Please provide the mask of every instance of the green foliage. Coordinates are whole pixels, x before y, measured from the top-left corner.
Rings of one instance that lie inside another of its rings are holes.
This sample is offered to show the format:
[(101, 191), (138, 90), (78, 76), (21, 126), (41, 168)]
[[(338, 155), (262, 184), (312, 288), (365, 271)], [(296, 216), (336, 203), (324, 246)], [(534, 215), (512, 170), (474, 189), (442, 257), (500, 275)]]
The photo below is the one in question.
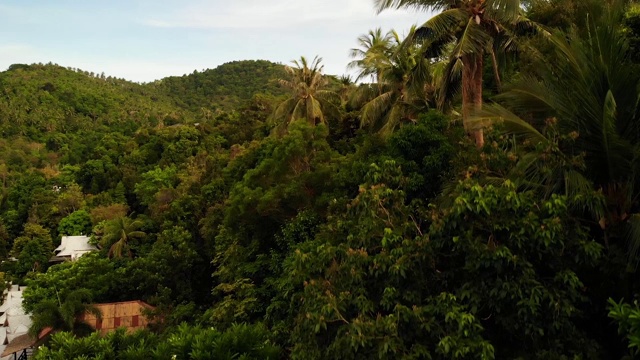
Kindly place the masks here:
[(48, 230), (37, 224), (29, 223), (25, 225), (21, 237), (15, 238), (11, 254), (18, 259), (18, 264), (15, 269), (15, 274), (19, 276), (23, 276), (30, 272), (41, 272), (46, 269), (49, 259), (52, 255), (53, 251), (53, 244), (51, 236)]
[(23, 308), (30, 313), (43, 302), (52, 301), (57, 303), (59, 299), (66, 299), (74, 290), (85, 289), (90, 293), (93, 300), (99, 302), (118, 300), (118, 281), (122, 280), (121, 276), (114, 263), (105, 258), (98, 253), (89, 253), (72, 262), (66, 262), (52, 266), (44, 273), (38, 274), (27, 281), (27, 288), (23, 294)]
[(145, 331), (141, 331), (131, 334), (126, 334), (123, 328), (101, 337), (97, 331), (86, 337), (78, 338), (67, 332), (61, 332), (53, 335), (48, 346), (40, 348), (35, 355), (35, 360), (90, 359), (101, 359), (108, 360), (123, 359), (128, 360), (143, 359), (210, 360), (229, 360), (233, 359), (260, 360), (274, 360), (280, 357), (280, 349), (268, 340), (268, 331), (261, 325), (249, 325), (241, 324), (232, 326), (229, 330), (222, 332), (216, 330), (190, 326), (183, 324), (164, 339)]
[(139, 230), (143, 224), (141, 221), (131, 219), (127, 216), (105, 221), (99, 242), (103, 249), (108, 249), (108, 256), (120, 258), (126, 255), (132, 258), (133, 254), (131, 250), (132, 244), (135, 240), (144, 238), (147, 234), (144, 232)]
[(540, 200), (534, 192), (520, 192), (508, 181), (500, 186), (482, 186), (471, 180), (460, 183), (452, 208), (433, 210), (429, 237), (435, 248), (443, 257), (434, 264), (445, 276), (448, 283), (482, 321), (487, 330), (485, 335), (496, 348), (498, 358), (577, 356), (587, 358), (597, 357), (598, 350), (577, 325), (581, 315), (580, 308), (587, 304), (580, 272), (582, 268), (596, 265), (602, 254), (602, 246), (591, 239), (585, 227), (568, 214), (568, 197), (555, 195), (547, 200)]
[(631, 59), (636, 63), (640, 62), (640, 6), (636, 3), (632, 3), (629, 7), (624, 16), (624, 31), (627, 38), (628, 38), (631, 55)]
[(154, 202), (156, 194), (161, 190), (171, 188), (175, 185), (177, 179), (176, 174), (177, 171), (175, 166), (171, 166), (163, 169), (159, 167), (142, 174), (142, 180), (135, 185), (135, 192), (142, 204), (149, 205)]
[(386, 162), (380, 166), (372, 165), (366, 184), (362, 185), (358, 196), (348, 205), (347, 212), (334, 215), (313, 241), (302, 244), (286, 262), (286, 271), (295, 283), (304, 282), (304, 290), (295, 297), (292, 310), (297, 314), (292, 336), (293, 344), (292, 358), (333, 358), (337, 359), (366, 358), (466, 358), (471, 356), (486, 359), (493, 358), (494, 347), (481, 337), (482, 327), (479, 321), (455, 295), (445, 292), (443, 286), (436, 286), (441, 276), (434, 265), (433, 253), (429, 239), (425, 237), (414, 215), (415, 209), (405, 205), (404, 192), (398, 187), (404, 180), (396, 163)]
[(176, 103), (196, 112), (204, 111), (205, 119), (207, 111), (218, 109), (230, 110), (238, 107), (242, 102), (247, 101), (256, 93), (268, 93), (276, 95), (280, 95), (284, 93), (277, 85), (277, 80), (284, 75), (284, 66), (263, 60), (248, 60), (246, 61), (236, 61), (223, 64), (214, 69), (210, 69), (202, 71), (195, 71), (191, 74), (180, 77), (169, 77), (155, 83), (149, 84), (149, 87), (156, 88), (169, 95)]
[(435, 110), (420, 116), (415, 124), (406, 124), (401, 127), (389, 137), (387, 153), (397, 160), (407, 178), (406, 189), (408, 201), (416, 198), (421, 199), (432, 199), (441, 191), (441, 186), (447, 179), (453, 159), (457, 150), (453, 142), (462, 138), (461, 130), (450, 126), (449, 119)]
[(199, 289), (200, 283), (198, 274), (209, 270), (204, 258), (197, 252), (195, 244), (190, 233), (183, 228), (176, 226), (159, 234), (150, 251), (143, 256), (137, 258), (128, 265), (123, 271), (123, 276), (129, 280), (121, 284), (120, 289), (125, 292), (135, 293), (143, 298), (148, 299), (155, 303), (166, 305), (178, 304), (187, 302), (197, 298), (203, 293), (208, 293), (207, 289)]
[(58, 232), (61, 236), (65, 236), (87, 235), (91, 233), (92, 227), (92, 223), (90, 214), (85, 210), (79, 210), (72, 213), (68, 216), (62, 219), (59, 224), (58, 228)]
[(82, 189), (78, 184), (74, 183), (69, 183), (64, 189), (57, 197), (57, 203), (58, 211), (65, 215), (69, 215), (77, 211), (81, 210), (85, 205), (84, 194), (82, 193)]
[(361, 68), (361, 75), (375, 74), (376, 84), (368, 84), (360, 85), (357, 90), (352, 102), (355, 107), (361, 107), (361, 126), (365, 126), (388, 135), (402, 123), (415, 121), (418, 113), (430, 107), (435, 107), (434, 73), (431, 69), (431, 63), (424, 55), (424, 49), (419, 46), (403, 44), (403, 41), (412, 41), (415, 36), (417, 30), (415, 26), (410, 29), (406, 40), (402, 40), (396, 32), (392, 31), (386, 36), (387, 40), (377, 39), (382, 43), (373, 46), (360, 62), (356, 62)]
[(151, 333), (144, 331), (140, 331), (133, 334), (126, 334), (125, 329), (119, 329), (102, 337), (97, 331), (88, 336), (79, 338), (68, 332), (60, 332), (53, 335), (48, 346), (39, 348), (36, 352), (34, 358), (38, 360), (86, 359), (100, 359), (107, 360), (124, 359), (128, 360), (141, 359), (161, 359), (162, 357), (156, 355), (155, 349), (159, 341), (158, 337)]
[(620, 301), (620, 303), (615, 302), (613, 299), (609, 299), (609, 317), (616, 321), (618, 324), (618, 332), (625, 337), (628, 342), (629, 354), (629, 358), (634, 358), (640, 355), (640, 308), (637, 301), (634, 301), (633, 305)]
[(327, 130), (324, 125), (314, 126), (305, 121), (297, 121), (292, 123), (287, 134), (280, 139), (269, 138), (258, 151), (259, 162), (244, 174), (243, 178), (233, 186), (225, 205), (224, 218), (216, 236), (216, 256), (213, 263), (218, 267), (215, 275), (221, 282), (213, 291), (224, 296), (224, 300), (217, 303), (213, 309), (213, 317), (230, 321), (247, 321), (252, 314), (264, 311), (265, 303), (256, 302), (265, 295), (261, 286), (263, 275), (268, 270), (270, 250), (280, 251), (273, 235), (287, 222), (305, 209), (321, 209), (327, 205), (327, 199), (320, 196), (329, 186), (332, 170), (331, 161), (334, 155), (326, 142)]
[[(141, 299), (155, 306), (155, 332), (95, 334), (80, 338), (61, 332), (35, 356), (44, 359), (90, 358), (109, 359), (191, 359), (270, 358), (591, 359), (638, 355), (637, 305), (609, 302), (609, 316), (618, 322), (619, 335), (607, 314), (607, 298), (635, 299), (640, 287), (633, 255), (640, 245), (638, 120), (637, 6), (626, 1), (537, 1), (497, 0), (448, 2), (437, 0), (378, 0), (378, 10), (390, 7), (443, 10), (401, 41), (396, 32), (373, 31), (360, 38), (353, 65), (376, 83), (355, 85), (349, 77), (322, 76), (319, 61), (300, 60), (296, 69), (264, 61), (233, 62), (214, 69), (141, 85), (53, 65), (14, 65), (0, 75), (0, 258), (9, 248), (18, 261), (3, 261), (1, 268), (15, 282), (27, 281), (23, 307), (34, 316), (34, 330), (48, 325), (81, 333), (75, 315), (90, 308), (86, 304)], [(89, 232), (102, 250), (46, 269), (55, 237)], [(505, 121), (486, 131), (487, 145), (475, 150), (456, 121), (461, 114), (468, 131), (496, 116)], [(385, 136), (358, 129), (361, 122), (389, 130)], [(525, 18), (525, 14), (557, 29), (553, 35)], [(282, 115), (281, 132), (269, 135), (276, 114)], [(497, 90), (500, 105), (487, 105), (470, 117)], [(288, 75), (289, 100), (276, 82)], [(423, 110), (437, 105), (452, 115)]]
[(158, 354), (170, 354), (177, 359), (186, 360), (191, 359), (195, 360), (216, 359), (234, 359), (238, 358), (250, 360), (267, 359), (279, 359), (280, 349), (268, 340), (269, 332), (265, 327), (259, 324), (252, 325), (240, 324), (235, 324), (225, 331), (221, 332), (214, 329), (205, 329), (198, 327), (192, 327), (184, 324), (179, 327), (158, 348)]
[(69, 292), (63, 299), (58, 295), (57, 299), (51, 299), (40, 302), (32, 309), (31, 313), (32, 323), (29, 329), (29, 335), (36, 338), (40, 332), (46, 328), (50, 327), (54, 330), (70, 331), (77, 334), (84, 334), (94, 332), (91, 328), (80, 320), (80, 315), (87, 313), (91, 313), (98, 318), (102, 317), (100, 310), (90, 305), (92, 298), (92, 293), (86, 289), (79, 289)]
[[(285, 274), (291, 274), (290, 282), (304, 284), (304, 290), (294, 296), (292, 306), (296, 307), (292, 358), (330, 358), (426, 356), (451, 358), (482, 354), (486, 358), (512, 358), (576, 356), (596, 358), (600, 351), (579, 328), (582, 307), (587, 304), (579, 269), (597, 264), (603, 248), (590, 239), (586, 229), (567, 214), (567, 198), (556, 196), (549, 200), (539, 200), (533, 192), (521, 192), (508, 182), (501, 186), (482, 186), (469, 180), (460, 184), (452, 207), (429, 210), (406, 205), (403, 187), (406, 179), (392, 161), (379, 167), (374, 165), (358, 195), (347, 207), (347, 212), (333, 215), (314, 240), (300, 245), (287, 261)], [(449, 309), (457, 309), (455, 317)]]
[[(598, 14), (598, 10), (602, 11), (602, 2), (595, 0), (554, 0), (550, 1), (533, 1), (528, 11), (529, 17), (533, 20), (541, 24), (549, 27), (556, 28), (566, 31), (578, 28), (585, 28), (588, 22), (593, 16)], [(599, 7), (594, 9), (594, 5)]]
[[(124, 127), (133, 125), (137, 122), (148, 123), (155, 119), (164, 118), (164, 114), (171, 113), (177, 110), (165, 96), (150, 87), (111, 78), (96, 78), (55, 65), (35, 64), (0, 73), (0, 81), (3, 85), (1, 95), (0, 108), (5, 115), (0, 123), (4, 136), (20, 135), (38, 138), (42, 132), (61, 132), (72, 133), (76, 131), (82, 131), (91, 127), (95, 130), (115, 123)], [(58, 143), (58, 146), (72, 145)]]
[(286, 132), (289, 125), (295, 121), (303, 119), (313, 125), (327, 123), (327, 118), (334, 118), (339, 116), (339, 96), (334, 92), (327, 89), (328, 80), (322, 73), (324, 67), (321, 63), (322, 58), (316, 56), (310, 63), (303, 55), (299, 60), (293, 60), (293, 67), (286, 66), (287, 79), (280, 79), (279, 84), (290, 92), (289, 97), (281, 102), (274, 110), (273, 119), (277, 122), (275, 132), (282, 134)]

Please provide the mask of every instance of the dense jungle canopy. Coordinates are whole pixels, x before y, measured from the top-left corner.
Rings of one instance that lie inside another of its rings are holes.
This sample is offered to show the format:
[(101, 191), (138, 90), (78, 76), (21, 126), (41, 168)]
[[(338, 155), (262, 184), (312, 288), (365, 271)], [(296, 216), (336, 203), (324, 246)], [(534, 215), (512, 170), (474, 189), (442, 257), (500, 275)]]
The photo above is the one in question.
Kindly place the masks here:
[[(33, 316), (32, 335), (49, 326), (58, 331), (35, 354), (35, 359), (632, 359), (640, 356), (640, 106), (640, 6), (633, 0), (374, 0), (374, 9), (410, 8), (423, 13), (425, 22), (410, 29), (364, 29), (351, 50), (353, 76), (324, 74), (321, 57), (302, 57), (285, 66), (264, 60), (231, 62), (212, 69), (141, 84), (53, 64), (16, 64), (0, 74), (0, 252), (3, 281), (26, 285), (23, 308)], [(79, 326), (76, 317), (95, 303), (142, 300), (154, 306), (155, 326), (132, 335), (121, 331), (102, 336)], [(72, 262), (49, 263), (62, 236), (89, 235), (99, 250)]]

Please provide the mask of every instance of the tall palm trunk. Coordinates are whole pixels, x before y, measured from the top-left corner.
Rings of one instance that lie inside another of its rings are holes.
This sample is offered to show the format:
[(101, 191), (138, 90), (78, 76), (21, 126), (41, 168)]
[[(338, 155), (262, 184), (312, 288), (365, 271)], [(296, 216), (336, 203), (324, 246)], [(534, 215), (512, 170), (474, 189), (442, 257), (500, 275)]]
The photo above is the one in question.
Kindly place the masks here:
[(462, 82), (463, 123), (466, 131), (472, 135), (478, 148), (481, 148), (484, 144), (484, 137), (482, 125), (478, 124), (471, 126), (470, 121), (471, 114), (482, 109), (482, 88), (483, 58), (482, 53), (475, 53), (462, 56), (463, 67)]

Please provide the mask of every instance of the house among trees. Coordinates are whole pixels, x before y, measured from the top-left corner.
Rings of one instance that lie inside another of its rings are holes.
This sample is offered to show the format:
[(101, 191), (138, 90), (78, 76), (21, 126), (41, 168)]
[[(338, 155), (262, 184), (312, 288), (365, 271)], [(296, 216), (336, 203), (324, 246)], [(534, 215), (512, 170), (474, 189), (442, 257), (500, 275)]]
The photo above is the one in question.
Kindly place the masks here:
[[(7, 299), (0, 309), (7, 312), (0, 315), (0, 320), (4, 319), (4, 326), (0, 327), (0, 340), (4, 340), (0, 345), (3, 351), (0, 360), (8, 360), (29, 359), (34, 349), (47, 341), (50, 335), (59, 330), (50, 327), (44, 328), (36, 338), (29, 335), (28, 330), (31, 323), (30, 316), (24, 313), (22, 306), (21, 288), (14, 286), (16, 288), (7, 295)], [(145, 310), (153, 310), (154, 307), (140, 300), (122, 302), (97, 304), (91, 305), (102, 313), (100, 319), (88, 311), (79, 315), (76, 319), (90, 326), (103, 335), (119, 328), (125, 328), (128, 333), (146, 328), (151, 322), (145, 314)]]
[(0, 350), (2, 354), (0, 357), (3, 360), (16, 359), (24, 353), (30, 353), (30, 349), (34, 346), (35, 342), (27, 334), (28, 330), (31, 325), (31, 319), (22, 307), (22, 293), (26, 287), (17, 285), (12, 285), (10, 289), (5, 292), (5, 301), (0, 307)]
[(92, 306), (101, 311), (102, 317), (98, 318), (90, 312), (86, 312), (79, 317), (81, 321), (89, 325), (97, 331), (105, 334), (118, 328), (123, 327), (129, 332), (134, 332), (138, 330), (146, 328), (150, 322), (144, 311), (149, 311), (154, 309), (154, 307), (140, 300), (135, 301), (95, 304)]
[(97, 250), (97, 247), (89, 243), (90, 237), (82, 235), (80, 236), (62, 236), (61, 243), (54, 251), (55, 255), (49, 261), (55, 263), (71, 260), (69, 261), (74, 261), (86, 253)]

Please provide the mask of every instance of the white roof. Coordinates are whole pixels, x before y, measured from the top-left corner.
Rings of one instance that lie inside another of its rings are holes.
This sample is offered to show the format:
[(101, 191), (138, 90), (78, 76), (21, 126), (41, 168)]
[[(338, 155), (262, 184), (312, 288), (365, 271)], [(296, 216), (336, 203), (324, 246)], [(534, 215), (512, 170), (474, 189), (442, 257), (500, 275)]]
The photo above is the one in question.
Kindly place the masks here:
[(0, 307), (0, 312), (6, 312), (11, 309), (17, 307), (21, 309), (22, 299), (22, 291), (27, 287), (22, 287), (20, 291), (16, 290), (11, 290), (6, 294), (4, 303)]
[(11, 338), (24, 334), (28, 332), (28, 329), (31, 324), (31, 320), (29, 319), (21, 319), (27, 324), (23, 323), (19, 323), (15, 324), (15, 326), (10, 325), (9, 329), (7, 331), (7, 335)]
[[(0, 312), (4, 312), (4, 314), (0, 316), (0, 353), (4, 352), (6, 345), (4, 345), (5, 341), (11, 342), (17, 337), (27, 333), (32, 322), (30, 316), (26, 314), (22, 306), (22, 292), (26, 287), (23, 286), (13, 285), (6, 295), (4, 303), (0, 307)], [(2, 360), (14, 359), (12, 354), (1, 359)], [(5, 328), (5, 320), (8, 325)]]
[(65, 247), (67, 242), (68, 237), (66, 236), (62, 236), (61, 240), (61, 244), (55, 249), (54, 248), (54, 252), (62, 251)]
[(63, 236), (60, 245), (53, 252), (57, 252), (56, 256), (70, 256), (70, 257), (79, 252), (83, 252), (81, 253), (97, 250), (96, 246), (89, 244), (89, 237), (85, 236)]

